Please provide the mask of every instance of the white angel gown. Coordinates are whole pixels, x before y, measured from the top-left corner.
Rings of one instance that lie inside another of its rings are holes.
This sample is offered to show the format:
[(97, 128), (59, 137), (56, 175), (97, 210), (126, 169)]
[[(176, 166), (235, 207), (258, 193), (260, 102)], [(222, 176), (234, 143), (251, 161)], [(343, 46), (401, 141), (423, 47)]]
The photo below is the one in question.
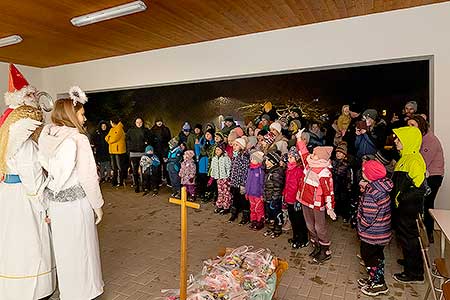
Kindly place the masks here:
[(44, 177), (41, 166), (38, 161), (37, 145), (30, 138), (23, 143), (15, 154), (7, 160), (6, 165), (8, 174), (19, 175), (22, 183), (0, 183), (0, 300), (33, 300), (43, 298), (53, 293), (55, 289), (55, 277), (54, 262), (52, 258), (49, 227), (45, 220), (45, 210), (46, 206), (41, 197), (28, 195), (36, 195), (44, 182)]
[(95, 162), (88, 138), (84, 135), (79, 133), (77, 129), (64, 126), (46, 125), (43, 130), (39, 139), (40, 150), (39, 159), (44, 168), (48, 171), (49, 181), (43, 197), (49, 201), (49, 216), (51, 220), (52, 233), (58, 280), (61, 300), (88, 300), (93, 299), (103, 293), (104, 283), (102, 279), (98, 237), (93, 208), (100, 208), (103, 204), (103, 200), (99, 185)]

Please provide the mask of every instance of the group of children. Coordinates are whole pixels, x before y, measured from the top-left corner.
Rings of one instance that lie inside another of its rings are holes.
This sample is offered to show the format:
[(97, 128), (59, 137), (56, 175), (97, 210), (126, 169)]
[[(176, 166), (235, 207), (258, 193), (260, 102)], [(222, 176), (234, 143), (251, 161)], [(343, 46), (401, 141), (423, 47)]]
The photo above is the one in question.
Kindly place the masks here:
[[(284, 156), (278, 151), (260, 151), (257, 144), (250, 145), (248, 136), (227, 139), (221, 132), (207, 132), (202, 140), (197, 142), (194, 150), (187, 150), (185, 143), (178, 143), (176, 138), (170, 141), (170, 150), (167, 158), (167, 167), (174, 197), (178, 196), (182, 185), (186, 188), (191, 201), (195, 201), (198, 195), (204, 200), (215, 199), (215, 213), (224, 215), (230, 213), (229, 223), (236, 221), (239, 213), (243, 213), (240, 225), (250, 224), (249, 229), (259, 231), (268, 225), (264, 235), (275, 239), (281, 235), (284, 218), (283, 210), (287, 208), (293, 236), (288, 241), (294, 249), (306, 247), (311, 243), (313, 247), (310, 255), (314, 263), (323, 263), (331, 258), (330, 241), (326, 216), (336, 221), (335, 204), (338, 213), (346, 223), (350, 217), (351, 190), (355, 176), (346, 158), (347, 152), (345, 143), (341, 143), (335, 150), (328, 146), (319, 146), (314, 148), (311, 154), (302, 136), (302, 129), (295, 136), (296, 142)], [(384, 278), (384, 261), (383, 248), (391, 238), (391, 218), (389, 193), (392, 188), (392, 181), (386, 177), (386, 170), (383, 164), (376, 160), (370, 160), (363, 163), (362, 168), (358, 210), (354, 213), (357, 227), (361, 242), (361, 256), (367, 268), (369, 279), (362, 279), (358, 281), (363, 292), (368, 295), (379, 295), (388, 291)], [(152, 190), (157, 193), (156, 179), (152, 180), (152, 171), (159, 166), (159, 159), (153, 154), (152, 147), (148, 146), (141, 162), (146, 190)], [(334, 159), (330, 160), (334, 151)]]

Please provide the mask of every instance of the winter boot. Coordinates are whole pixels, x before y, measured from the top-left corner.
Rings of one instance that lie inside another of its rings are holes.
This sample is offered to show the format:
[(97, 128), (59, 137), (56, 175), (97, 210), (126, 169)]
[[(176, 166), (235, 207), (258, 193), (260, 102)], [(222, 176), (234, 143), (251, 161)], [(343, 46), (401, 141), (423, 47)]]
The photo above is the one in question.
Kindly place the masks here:
[(311, 241), (312, 247), (313, 245), (313, 250), (309, 255), (310, 257), (314, 257), (318, 255), (320, 251), (320, 245), (315, 242)]
[(319, 264), (320, 264), (330, 259), (331, 259), (331, 251), (329, 250), (329, 246), (320, 245), (320, 252), (313, 258), (313, 262)]
[(269, 220), (268, 225), (268, 229), (264, 234), (264, 236), (271, 236), (274, 230), (275, 224), (274, 220)]
[(249, 223), (250, 219), (250, 211), (248, 210), (243, 210), (242, 214), (242, 218), (239, 224), (240, 225), (245, 225)]
[(251, 222), (249, 228), (250, 229), (252, 230), (256, 228), (257, 223), (258, 222), (254, 220), (252, 221)]
[(238, 212), (236, 208), (235, 207), (231, 207), (230, 211), (231, 213), (231, 215), (228, 221), (230, 223), (234, 222), (236, 220), (238, 216)]
[(271, 236), (271, 238), (275, 238), (279, 237), (282, 233), (282, 225), (276, 224), (274, 228), (273, 232)]
[(264, 228), (265, 224), (264, 225), (264, 220), (261, 220), (257, 222), (255, 227), (254, 230), (257, 231), (258, 231)]

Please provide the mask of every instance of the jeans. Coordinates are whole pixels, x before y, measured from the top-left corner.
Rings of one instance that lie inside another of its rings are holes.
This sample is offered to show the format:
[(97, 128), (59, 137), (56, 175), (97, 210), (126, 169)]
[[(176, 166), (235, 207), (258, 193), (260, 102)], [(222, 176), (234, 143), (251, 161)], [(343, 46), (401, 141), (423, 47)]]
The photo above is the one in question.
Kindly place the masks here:
[(124, 181), (127, 176), (127, 171), (125, 166), (126, 164), (127, 155), (125, 154), (111, 154), (111, 163), (113, 171), (113, 175), (112, 182), (113, 185), (118, 185), (116, 184), (123, 185)]
[(99, 179), (104, 180), (110, 177), (111, 175), (111, 161), (101, 161), (103, 162), (99, 162), (100, 170), (100, 174), (101, 178)]

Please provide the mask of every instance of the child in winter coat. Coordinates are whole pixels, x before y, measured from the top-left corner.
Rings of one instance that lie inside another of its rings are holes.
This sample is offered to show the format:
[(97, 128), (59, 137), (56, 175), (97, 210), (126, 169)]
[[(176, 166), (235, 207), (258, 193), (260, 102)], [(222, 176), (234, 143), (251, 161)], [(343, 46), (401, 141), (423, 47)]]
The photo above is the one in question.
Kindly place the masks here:
[(153, 147), (149, 145), (145, 149), (145, 155), (142, 156), (140, 160), (140, 166), (142, 171), (144, 192), (144, 196), (148, 194), (151, 189), (153, 192), (153, 196), (156, 196), (158, 194), (159, 186), (159, 175), (158, 168), (160, 165), (160, 161), (158, 157), (154, 153)]
[(282, 209), (282, 195), (284, 184), (284, 171), (280, 165), (281, 155), (279, 151), (267, 153), (265, 162), (266, 170), (264, 192), (264, 199), (266, 203), (266, 207), (268, 210), (268, 217), (269, 221), (268, 228), (264, 235), (275, 238), (281, 235), (284, 221)]
[(167, 165), (167, 170), (169, 174), (170, 181), (172, 185), (172, 192), (171, 196), (176, 198), (179, 194), (181, 185), (179, 173), (181, 166), (181, 162), (183, 155), (183, 148), (180, 144), (179, 146), (177, 138), (174, 138), (169, 141), (169, 145), (170, 149), (168, 154)]
[(187, 150), (183, 155), (183, 162), (181, 162), (181, 166), (180, 170), (179, 175), (181, 179), (181, 184), (186, 187), (187, 193), (190, 198), (190, 201), (195, 201), (195, 185), (196, 169), (196, 165), (194, 159), (195, 153), (191, 150)]
[(305, 167), (304, 172), (305, 176), (300, 185), (298, 199), (302, 205), (303, 212), (310, 236), (310, 240), (314, 248), (310, 255), (313, 259), (313, 263), (321, 263), (331, 258), (330, 243), (326, 222), (326, 213), (335, 221), (333, 184), (332, 174), (330, 168), (331, 164), (330, 157), (334, 147), (320, 146), (315, 147), (312, 154), (309, 154), (307, 147), (301, 138), (302, 129), (297, 135), (297, 149), (301, 155), (303, 164)]
[(347, 146), (346, 142), (340, 142), (335, 151), (335, 158), (332, 162), (332, 168), (334, 187), (334, 191), (336, 207), (336, 213), (343, 218), (343, 223), (348, 223), (350, 218), (352, 196), (353, 174), (352, 168), (346, 158), (347, 154)]
[(230, 189), (232, 197), (231, 218), (227, 221), (232, 222), (236, 220), (240, 211), (242, 211), (242, 219), (239, 225), (244, 225), (250, 222), (250, 203), (245, 197), (245, 188), (250, 160), (249, 154), (246, 150), (247, 143), (244, 138), (237, 138), (233, 144), (233, 157), (231, 161), (231, 172), (230, 176), (231, 180), (231, 187)]
[(309, 244), (308, 233), (300, 202), (296, 199), (300, 183), (304, 176), (304, 169), (301, 162), (301, 158), (295, 146), (290, 148), (288, 155), (288, 162), (286, 172), (285, 186), (283, 192), (284, 200), (287, 205), (288, 213), (291, 224), (293, 234), (292, 238), (287, 241), (292, 244), (292, 248), (296, 249), (305, 247)]
[(217, 181), (218, 197), (216, 203), (216, 208), (214, 212), (221, 214), (226, 214), (230, 212), (231, 201), (230, 184), (230, 180), (231, 160), (225, 151), (226, 147), (225, 143), (220, 143), (215, 149), (215, 155), (212, 159), (211, 164), (210, 174), (211, 178), (209, 184), (210, 185), (213, 179)]
[(391, 203), (389, 194), (393, 187), (393, 183), (390, 179), (386, 178), (386, 170), (382, 163), (375, 160), (371, 160), (363, 163), (362, 172), (365, 181), (363, 194), (361, 198), (358, 210), (357, 222), (358, 234), (361, 240), (360, 252), (369, 276), (358, 280), (358, 284), (361, 288), (362, 293), (369, 296), (377, 296), (381, 294), (386, 294), (389, 290), (386, 284), (384, 276), (384, 256), (383, 249), (390, 241), (392, 235), (391, 224)]
[(250, 203), (250, 218), (251, 222), (250, 229), (257, 230), (261, 230), (264, 226), (264, 218), (265, 214), (264, 209), (264, 203), (263, 199), (264, 191), (264, 171), (262, 167), (262, 163), (264, 159), (264, 153), (260, 151), (256, 151), (251, 154), (250, 159), (250, 165), (248, 169), (247, 178), (245, 189), (246, 193), (246, 197)]

